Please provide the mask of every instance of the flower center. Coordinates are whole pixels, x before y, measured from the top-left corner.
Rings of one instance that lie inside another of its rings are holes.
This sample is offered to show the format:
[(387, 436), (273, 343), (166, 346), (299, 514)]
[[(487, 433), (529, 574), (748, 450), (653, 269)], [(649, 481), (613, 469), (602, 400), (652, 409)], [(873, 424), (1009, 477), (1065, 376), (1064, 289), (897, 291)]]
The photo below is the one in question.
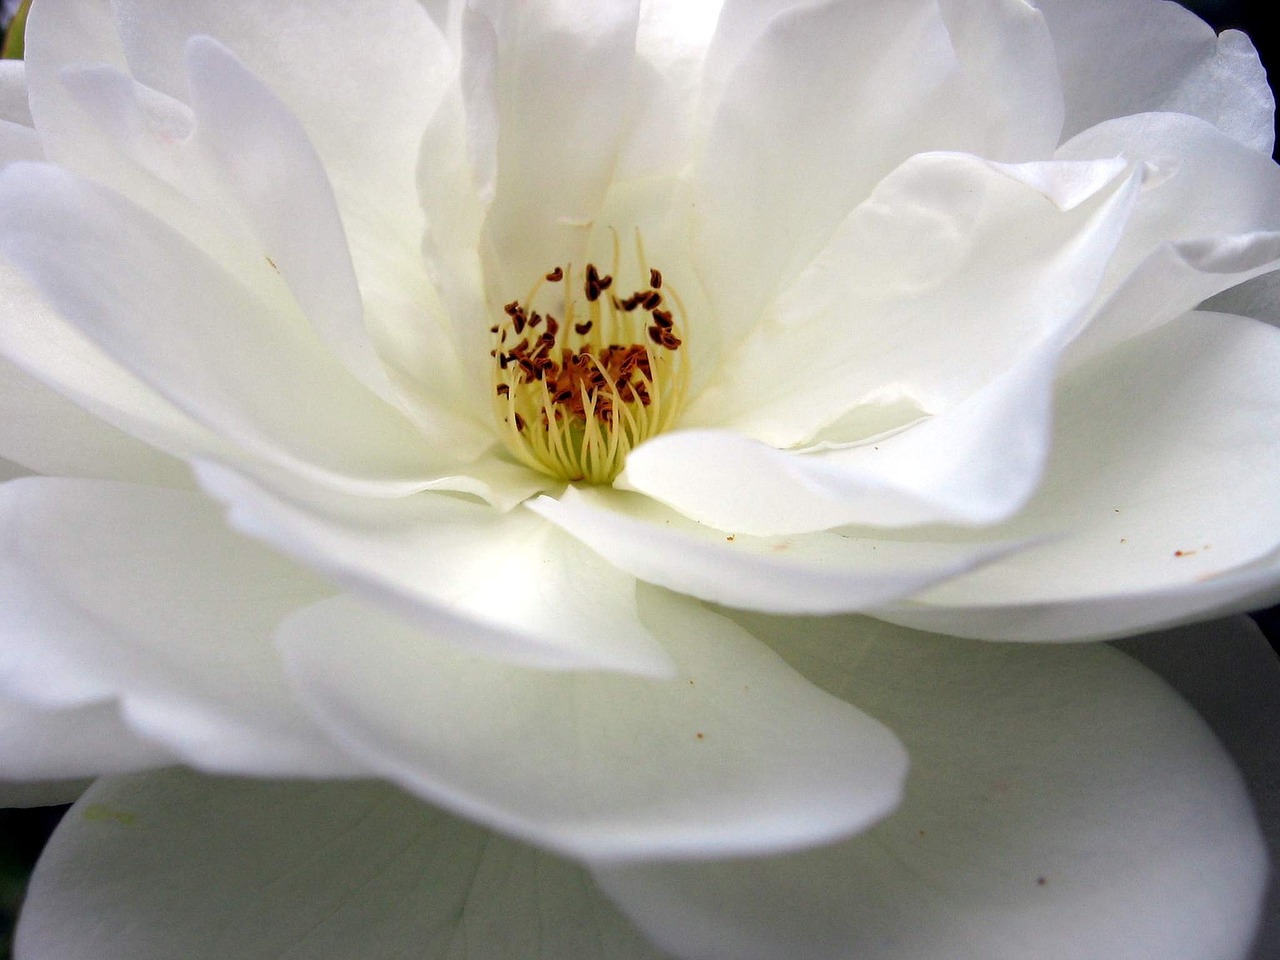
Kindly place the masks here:
[(506, 445), (524, 464), (557, 478), (607, 485), (620, 473), (630, 450), (668, 427), (679, 411), (688, 377), (682, 342), (683, 304), (658, 270), (648, 266), (637, 234), (638, 281), (624, 297), (618, 277), (618, 242), (615, 234), (612, 273), (604, 274), (591, 262), (579, 276), (572, 265), (556, 266), (536, 283), (525, 298), (505, 304), (503, 320), (491, 328), (495, 410)]

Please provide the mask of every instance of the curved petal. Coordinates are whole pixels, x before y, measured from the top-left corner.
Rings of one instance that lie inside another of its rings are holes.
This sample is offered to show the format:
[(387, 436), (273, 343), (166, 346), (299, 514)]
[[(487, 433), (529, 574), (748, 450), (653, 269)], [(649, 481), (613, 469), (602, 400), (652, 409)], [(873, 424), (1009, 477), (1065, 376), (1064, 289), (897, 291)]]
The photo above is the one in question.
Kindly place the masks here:
[(484, 958), (498, 960), (660, 960), (578, 866), (455, 819), (382, 784), (315, 784), (214, 780), (183, 771), (100, 780), (64, 818), (45, 851), (30, 882), (15, 944), (19, 956), (37, 960), (56, 955), (63, 960), (172, 960), (219, 956), (250, 960), (300, 955), (319, 960), (395, 960), (409, 956)]
[(444, 40), (424, 8), (413, 0), (385, 0), (331, 8), (319, 17), (311, 4), (289, 0), (267, 4), (238, 0), (209, 4), (174, 4), (159, 0), (119, 0), (112, 5), (131, 71), (139, 81), (184, 102), (189, 91), (183, 44), (192, 35), (209, 35), (228, 47), (297, 116), (332, 182), (345, 225), (355, 245), (389, 243), (406, 252), (415, 249), (422, 228), (415, 187), (418, 147), (427, 120), (452, 73)]
[(818, 433), (854, 408), (909, 403), (928, 415), (942, 413), (1009, 368), (1045, 338), (1071, 330), (1093, 300), (1140, 193), (1141, 178), (1121, 160), (996, 164), (971, 155), (934, 153), (914, 156), (882, 180), (868, 199), (845, 218), (817, 257), (783, 290), (761, 324), (731, 334), (715, 377), (680, 419), (682, 425), (725, 427), (783, 449), (811, 443)]
[(364, 328), (363, 308), (346, 238), (328, 177), (300, 122), (286, 106), (228, 50), (210, 37), (194, 37), (186, 43), (191, 104), (196, 124), (196, 145), (239, 203), (241, 213), (269, 254), (274, 269), (278, 272), (319, 336), (366, 386), (387, 400), (391, 395), (390, 385)]
[(230, 521), (240, 530), (268, 542), (362, 594), (389, 605), (403, 617), (467, 650), (544, 669), (594, 669), (654, 676), (671, 675), (672, 663), (664, 649), (637, 617), (633, 578), (602, 563), (593, 553), (546, 522), (522, 510), (501, 513), (485, 503), (446, 494), (426, 493), (394, 500), (372, 501), (334, 496), (302, 502), (220, 466), (198, 463), (196, 474), (204, 488), (230, 506)]
[(20, 60), (5, 59), (0, 61), (0, 119), (24, 126), (30, 127), (33, 123), (29, 108), (26, 81), (26, 70), (24, 61)]
[(1042, 544), (925, 592), (914, 601), (876, 613), (896, 622), (965, 636), (1035, 640), (1114, 636), (1268, 598), (1280, 585), (1275, 553), (1280, 546), (1280, 503), (1275, 496), (1280, 457), (1280, 330), (1254, 320), (1196, 312), (1132, 341), (1065, 377), (1059, 390), (1055, 447), (1042, 489), (1018, 517), (984, 536), (1046, 538)]
[(184, 464), (150, 447), (82, 410), (67, 399), (0, 358), (0, 456), (21, 463), (36, 473), (118, 480), (189, 487), (190, 475)]
[(1036, 0), (1046, 20), (1061, 71), (1066, 107), (1064, 140), (1104, 120), (1131, 114), (1160, 111), (1188, 114), (1207, 120), (1231, 137), (1262, 154), (1271, 155), (1274, 138), (1274, 101), (1263, 67), (1248, 37), (1236, 30), (1225, 31), (1219, 38), (1207, 24), (1178, 4), (1148, 2), (1144, 0)]
[(1149, 672), (1104, 645), (1032, 648), (939, 638), (853, 620), (820, 621), (799, 631), (791, 621), (748, 620), (807, 674), (833, 691), (876, 712), (903, 734), (915, 769), (900, 809), (870, 831), (834, 847), (768, 860), (592, 868), (599, 883), (662, 948), (689, 959), (771, 960), (780, 956), (807, 960), (1019, 960), (1028, 956), (1056, 960), (1105, 956), (1114, 960), (1229, 960), (1246, 956), (1267, 877), (1265, 852), (1240, 777), (1210, 732), (1185, 702)]
[[(1248, 617), (1239, 616), (1189, 629), (1172, 630), (1116, 641), (1112, 644), (1162, 677), (1196, 708), (1231, 755), (1249, 787), (1258, 820), (1270, 848), (1273, 867), (1280, 848), (1280, 793), (1275, 788), (1280, 772), (1280, 659), (1256, 623)], [(1280, 951), (1280, 887), (1273, 882), (1269, 884), (1259, 933), (1249, 957), (1253, 960), (1265, 960)]]
[(967, 151), (1004, 162), (1047, 158), (1058, 141), (1061, 106), (1048, 35), (1037, 11), (1027, 3), (991, 0), (963, 5), (963, 11), (928, 0), (900, 0), (872, 4), (835, 1), (801, 4), (760, 3), (755, 0), (730, 0), (724, 8), (708, 65), (714, 110), (696, 171), (698, 230), (695, 251), (713, 301), (724, 321), (753, 322), (774, 291), (804, 268), (826, 243), (833, 229), (887, 174), (914, 153), (933, 150)]
[[(23, 269), (52, 305), (113, 356), (191, 415), (253, 454), (322, 482), (353, 485), (383, 496), (421, 487), (424, 471), (436, 458), (419, 433), (397, 411), (360, 386), (309, 331), (277, 287), (246, 289), (172, 228), (122, 198), (57, 167), (15, 163), (0, 174), (0, 249)], [(138, 264), (163, 264), (163, 269), (139, 270)]]
[(351, 775), (354, 765), (330, 746), (295, 704), (268, 638), (275, 624), (289, 612), (326, 594), (326, 586), (284, 560), (228, 532), (213, 504), (195, 493), (92, 481), (28, 478), (0, 486), (0, 629), (6, 640), (0, 655), (0, 683), (6, 696), (49, 709), (78, 709), (116, 698), (127, 725), (192, 764), (209, 769), (276, 775)]
[(0, 700), (0, 775), (6, 781), (63, 781), (105, 774), (123, 773), (171, 765), (178, 759), (174, 753), (153, 742), (141, 739), (122, 718), (117, 703), (102, 702), (66, 709), (43, 709), (6, 698)]
[(519, 295), (555, 264), (576, 259), (611, 181), (622, 136), (635, 51), (639, 0), (619, 0), (606, 4), (569, 0), (528, 1), (484, 0), (472, 6), (492, 24), (492, 58), (485, 58), (493, 73), (483, 81), (492, 93), (497, 135), (494, 194), (485, 230), (497, 261), (496, 276), (511, 287), (497, 295), (495, 304)]
[(1119, 342), (1175, 318), (1207, 298), (1239, 282), (1275, 268), (1280, 257), (1280, 171), (1271, 159), (1234, 141), (1199, 118), (1168, 114), (1146, 114), (1105, 122), (1077, 136), (1058, 151), (1059, 159), (1113, 158), (1119, 156), (1144, 163), (1153, 171), (1130, 219), (1104, 281), (1096, 317), (1072, 349), (1067, 364), (1079, 363)]
[[(14, 365), (91, 414), (120, 430), (178, 458), (196, 451), (226, 451), (223, 444), (121, 368), (79, 332), (58, 317), (7, 264), (0, 262), (0, 352)], [(11, 388), (18, 394), (30, 392), (16, 371)], [(89, 450), (100, 449), (101, 439), (87, 445)], [(125, 453), (126, 459), (133, 460), (133, 453)], [(40, 455), (50, 457), (52, 449)]]
[(875, 720), (810, 685), (746, 632), (688, 599), (645, 587), (640, 592), (643, 621), (670, 648), (682, 675), (666, 682), (616, 675), (534, 671), (468, 655), (343, 598), (323, 602), (287, 620), (279, 639), (296, 686), (334, 737), (388, 778), (459, 813), (571, 856), (615, 860), (739, 855), (782, 851), (819, 843), (868, 827), (894, 807), (907, 760), (894, 737)]
[(576, 490), (570, 487), (559, 498), (541, 497), (528, 503), (529, 508), (589, 546), (607, 562), (645, 581), (701, 599), (738, 608), (793, 614), (825, 614), (865, 609), (912, 593), (1019, 549), (1020, 544), (902, 543), (835, 532), (792, 537), (756, 537), (725, 533), (689, 520), (645, 498), (603, 489)]

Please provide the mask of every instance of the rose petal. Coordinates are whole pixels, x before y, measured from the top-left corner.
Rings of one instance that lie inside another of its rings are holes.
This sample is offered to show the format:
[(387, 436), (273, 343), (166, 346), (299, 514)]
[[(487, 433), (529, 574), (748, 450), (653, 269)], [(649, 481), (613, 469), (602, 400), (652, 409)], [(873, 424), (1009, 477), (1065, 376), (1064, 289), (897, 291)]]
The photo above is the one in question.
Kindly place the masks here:
[(239, 206), (241, 215), (254, 232), (318, 335), (327, 343), (366, 386), (387, 400), (392, 392), (363, 324), (363, 309), (349, 250), (330, 184), (320, 160), (296, 116), (222, 45), (208, 37), (193, 37), (187, 44), (190, 97), (196, 123), (197, 148), (222, 176)]
[(908, 625), (968, 636), (1034, 640), (1114, 636), (1268, 599), (1279, 588), (1273, 554), (1280, 545), (1280, 506), (1274, 494), (1280, 454), (1280, 330), (1253, 320), (1196, 312), (1126, 344), (1066, 377), (1059, 391), (1054, 453), (1041, 491), (1015, 520), (985, 532), (983, 536), (1045, 538), (1043, 544), (927, 591), (914, 601), (877, 614)]
[(599, 562), (598, 556), (546, 522), (522, 510), (503, 513), (471, 499), (431, 493), (381, 502), (337, 496), (303, 502), (216, 464), (197, 464), (197, 476), (204, 488), (230, 506), (230, 521), (240, 530), (268, 542), (357, 591), (389, 605), (402, 616), (467, 650), (547, 669), (596, 669), (656, 676), (671, 675), (671, 658), (636, 616), (634, 578)]
[(17, 935), (17, 955), (42, 960), (55, 954), (62, 960), (154, 960), (222, 956), (257, 960), (302, 955), (315, 960), (394, 960), (408, 956), (465, 956), (501, 960), (659, 960), (656, 954), (596, 889), (580, 867), (455, 819), (382, 784), (316, 784), (213, 780), (182, 771), (102, 780), (62, 819), (31, 879)]
[(319, 604), (287, 620), (279, 636), (293, 679), (324, 725), (363, 762), (416, 793), (507, 832), (573, 856), (612, 859), (729, 856), (796, 849), (863, 829), (893, 808), (907, 759), (890, 733), (865, 714), (809, 685), (746, 632), (688, 599), (646, 587), (639, 591), (641, 616), (679, 663), (680, 677), (663, 681), (617, 675), (535, 671), (467, 654), (343, 597)]
[(689, 520), (648, 499), (605, 489), (577, 490), (571, 488), (555, 499), (543, 495), (527, 506), (592, 548), (607, 562), (646, 581), (705, 600), (735, 607), (780, 613), (823, 614), (863, 609), (908, 595), (1020, 548), (1018, 544), (919, 542), (902, 543), (842, 533), (818, 533), (793, 537), (756, 537), (725, 533)]
[(550, 0), (535, 4), (510, 0), (487, 0), (474, 6), (493, 26), (494, 57), (487, 85), (492, 91), (497, 129), (495, 193), (485, 231), (497, 263), (496, 274), (504, 286), (494, 303), (523, 295), (534, 281), (556, 265), (578, 257), (587, 232), (611, 181), (621, 138), (635, 48), (639, 1), (631, 0), (602, 4), (585, 0)]
[[(175, 230), (119, 197), (58, 167), (16, 163), (0, 174), (0, 249), (23, 269), (53, 305), (108, 352), (195, 418), (257, 455), (322, 482), (350, 485), (385, 495), (419, 487), (434, 456), (418, 432), (393, 409), (362, 388), (296, 320), (287, 303), (270, 290), (247, 291)], [(138, 270), (138, 263), (164, 264), (163, 270)]]
[[(661, 947), (685, 958), (919, 960), (1021, 960), (1025, 957), (1202, 960), (1244, 957), (1250, 943), (1266, 878), (1266, 855), (1238, 773), (1202, 721), (1170, 689), (1138, 665), (1102, 645), (1051, 648), (972, 643), (917, 634), (852, 619), (820, 621), (799, 631), (792, 620), (747, 621), (811, 676), (839, 695), (867, 707), (903, 733), (914, 764), (902, 808), (870, 831), (834, 847), (767, 860), (593, 868), (601, 885)], [(1221, 678), (1234, 667), (1220, 659)]]
[(335, 751), (295, 705), (268, 639), (276, 623), (290, 611), (326, 594), (326, 586), (286, 561), (227, 531), (214, 504), (193, 493), (94, 481), (33, 478), (11, 481), (0, 488), (0, 569), (0, 620), (6, 643), (0, 655), (0, 682), (5, 696), (50, 709), (72, 709), (117, 697), (128, 726), (198, 767), (272, 775), (350, 775), (354, 765)]
[(787, 286), (762, 323), (731, 329), (717, 375), (682, 418), (682, 425), (731, 427), (737, 432), (783, 448), (810, 443), (818, 432), (854, 408), (909, 403), (925, 414), (941, 414), (1015, 364), (1049, 336), (1070, 330), (1092, 302), (1139, 192), (1139, 180), (1122, 176), (1126, 165), (1118, 159), (1072, 163), (997, 164), (964, 154), (922, 154), (907, 161), (878, 184), (868, 200), (843, 219), (819, 255)]
[(1079, 363), (1126, 339), (1175, 318), (1217, 292), (1275, 267), (1280, 258), (1280, 170), (1271, 159), (1243, 146), (1197, 118), (1166, 114), (1148, 114), (1106, 122), (1081, 134), (1057, 151), (1061, 159), (1122, 156), (1147, 163), (1154, 171), (1134, 210), (1105, 278), (1097, 316), (1070, 352), (1068, 365)]
[[(870, 194), (875, 184), (912, 154), (930, 150), (959, 150), (1007, 161), (1046, 158), (1058, 141), (1061, 107), (1048, 36), (1038, 12), (1025, 3), (997, 1), (966, 5), (963, 15), (928, 0), (873, 4), (828, 1), (801, 5), (732, 0), (725, 5), (708, 65), (714, 109), (695, 179), (698, 186), (696, 252), (719, 315), (752, 324), (775, 291), (813, 260), (839, 222)], [(960, 28), (970, 16), (982, 18), (983, 29)], [(723, 77), (723, 96), (716, 97), (717, 77)]]
[(1246, 35), (1231, 29), (1216, 37), (1212, 28), (1180, 5), (1142, 0), (1036, 0), (1050, 31), (1061, 73), (1067, 113), (1063, 132), (1064, 140), (1102, 121), (1131, 114), (1157, 111), (1187, 114), (1205, 119), (1236, 140), (1264, 155), (1271, 155), (1274, 137), (1274, 100), (1256, 51)]
[(28, 105), (25, 62), (21, 60), (5, 59), (0, 61), (0, 119), (9, 122), (24, 126), (31, 127), (33, 123)]
[(184, 464), (159, 452), (86, 412), (6, 361), (0, 358), (0, 408), (5, 412), (0, 421), (0, 453), (38, 473), (120, 480), (178, 486), (190, 486), (190, 475)]
[(6, 781), (64, 781), (103, 774), (122, 773), (171, 765), (177, 758), (173, 752), (139, 737), (122, 718), (116, 703), (104, 702), (66, 709), (42, 709), (3, 697), (0, 701), (0, 768)]

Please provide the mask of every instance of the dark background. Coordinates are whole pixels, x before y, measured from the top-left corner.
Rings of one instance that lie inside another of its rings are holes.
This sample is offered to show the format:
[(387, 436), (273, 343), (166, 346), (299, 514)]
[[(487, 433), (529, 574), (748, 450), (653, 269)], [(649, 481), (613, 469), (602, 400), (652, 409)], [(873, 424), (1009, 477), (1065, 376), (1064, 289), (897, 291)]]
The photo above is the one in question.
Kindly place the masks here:
[[(0, 810), (0, 960), (9, 960), (8, 944), (14, 915), (20, 902), (26, 879), (46, 839), (62, 815), (63, 808), (43, 808), (31, 810)], [(1231, 28), (1242, 29), (1251, 36), (1272, 79), (1273, 90), (1280, 77), (1280, 54), (1277, 33), (1263, 29), (1264, 7), (1274, 13), (1278, 8), (1274, 0), (1180, 0), (1185, 5), (1220, 30)], [(1255, 618), (1267, 635), (1274, 649), (1280, 650), (1280, 606), (1254, 613)]]

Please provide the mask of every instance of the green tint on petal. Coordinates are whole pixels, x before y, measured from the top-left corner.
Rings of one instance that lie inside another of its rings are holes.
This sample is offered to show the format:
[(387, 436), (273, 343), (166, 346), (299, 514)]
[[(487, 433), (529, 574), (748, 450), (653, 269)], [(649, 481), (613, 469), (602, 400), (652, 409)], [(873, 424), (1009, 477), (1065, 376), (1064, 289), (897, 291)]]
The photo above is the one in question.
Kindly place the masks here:
[(177, 769), (159, 773), (100, 780), (65, 817), (33, 875), (15, 943), (17, 956), (29, 960), (266, 960), (300, 957), (315, 960), (660, 960), (639, 934), (611, 907), (581, 867), (453, 818), (381, 783), (274, 782), (207, 778)]

